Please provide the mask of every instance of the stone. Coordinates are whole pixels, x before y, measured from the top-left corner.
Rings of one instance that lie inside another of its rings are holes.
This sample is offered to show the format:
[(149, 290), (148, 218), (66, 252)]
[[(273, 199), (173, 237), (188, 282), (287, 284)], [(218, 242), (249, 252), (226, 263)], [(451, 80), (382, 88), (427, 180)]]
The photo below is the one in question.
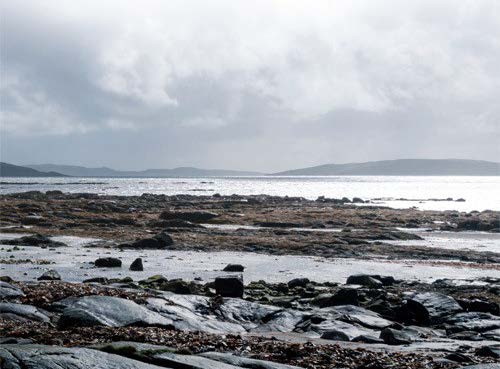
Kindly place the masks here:
[(0, 300), (7, 299), (11, 299), (20, 297), (24, 296), (24, 294), (22, 290), (6, 282), (2, 281), (0, 281)]
[(201, 223), (209, 221), (214, 218), (220, 216), (216, 213), (205, 211), (165, 211), (160, 214), (160, 219), (169, 220), (178, 219), (196, 223)]
[(144, 270), (143, 265), (142, 258), (136, 258), (132, 263), (129, 268), (129, 270), (134, 271), (142, 271)]
[(151, 326), (172, 327), (172, 321), (153, 311), (132, 301), (116, 297), (102, 296), (85, 296), (77, 298), (71, 297), (53, 304), (55, 309), (62, 309), (62, 314), (58, 323), (59, 328), (64, 329), (70, 327), (93, 326), (101, 325), (113, 327), (134, 326)]
[(353, 284), (360, 285), (371, 288), (381, 288), (383, 285), (383, 283), (369, 275), (362, 274), (358, 274), (356, 275), (352, 275), (348, 277), (346, 284)]
[(407, 300), (406, 308), (409, 310), (417, 322), (421, 324), (433, 324), (441, 322), (447, 317), (462, 311), (463, 310), (459, 304), (452, 297), (444, 295), (440, 293), (430, 292), (426, 292), (417, 294)]
[(0, 318), (8, 320), (29, 321), (50, 322), (50, 318), (44, 313), (34, 306), (21, 304), (11, 303), (0, 303)]
[(239, 264), (229, 264), (224, 267), (223, 271), (228, 272), (243, 272), (245, 268), (243, 265)]
[(237, 297), (242, 298), (244, 291), (243, 278), (240, 276), (225, 276), (223, 277), (217, 277), (215, 280), (215, 285), (216, 293), (224, 297)]
[(96, 259), (94, 263), (95, 267), (102, 268), (119, 268), (122, 266), (122, 262), (120, 259), (112, 257), (106, 257), (104, 258), (100, 258)]
[(206, 352), (199, 355), (205, 357), (221, 362), (239, 367), (245, 368), (264, 369), (300, 369), (299, 367), (295, 366), (272, 362), (256, 359), (238, 356), (234, 355), (230, 353), (210, 352)]
[(500, 364), (497, 364), (494, 363), (490, 364), (480, 364), (468, 366), (462, 367), (459, 369), (500, 369)]
[(398, 330), (390, 328), (385, 328), (380, 332), (380, 337), (386, 344), (393, 345), (402, 345), (409, 344), (415, 341), (416, 338), (414, 333), (404, 329), (402, 330)]
[(51, 269), (42, 274), (38, 279), (40, 281), (50, 281), (61, 280), (61, 277), (58, 272), (52, 269)]
[(468, 312), (459, 313), (447, 318), (446, 321), (447, 325), (447, 332), (454, 333), (462, 331), (466, 331), (485, 332), (494, 330), (500, 328), (500, 317), (488, 313)]
[(289, 289), (291, 289), (297, 287), (301, 287), (305, 288), (310, 281), (308, 278), (296, 278), (291, 280), (287, 283)]
[(393, 323), (390, 321), (381, 317), (379, 314), (358, 306), (348, 305), (342, 305), (331, 308), (331, 312), (332, 311), (340, 315), (339, 320), (345, 321), (345, 322), (358, 324), (364, 327), (374, 329), (382, 329), (391, 326)]
[(327, 293), (318, 295), (312, 299), (311, 303), (320, 307), (327, 307), (339, 305), (359, 305), (359, 295), (357, 289), (347, 288), (342, 288), (334, 294)]
[(5, 245), (26, 246), (51, 247), (62, 247), (67, 246), (65, 243), (58, 241), (51, 240), (49, 237), (39, 234), (33, 234), (35, 235), (24, 236), (16, 239), (6, 240), (2, 240), (1, 243)]
[(361, 335), (352, 339), (352, 342), (358, 342), (372, 344), (382, 344), (385, 342), (382, 339), (374, 336), (368, 335)]
[(141, 239), (131, 243), (120, 244), (118, 247), (121, 248), (144, 249), (166, 249), (174, 243), (174, 242), (170, 235), (166, 232), (162, 232), (150, 238)]
[(161, 369), (161, 367), (145, 363), (124, 357), (91, 349), (74, 347), (72, 348), (27, 344), (2, 344), (0, 347), (0, 361), (2, 364), (2, 368), (49, 369), (151, 369)]
[(490, 346), (484, 346), (480, 348), (476, 351), (476, 355), (480, 356), (496, 358), (500, 358), (500, 345), (492, 345)]
[(328, 330), (330, 331), (323, 332), (323, 333), (320, 338), (323, 339), (329, 340), (344, 341), (350, 341), (349, 336), (343, 332), (339, 330)]

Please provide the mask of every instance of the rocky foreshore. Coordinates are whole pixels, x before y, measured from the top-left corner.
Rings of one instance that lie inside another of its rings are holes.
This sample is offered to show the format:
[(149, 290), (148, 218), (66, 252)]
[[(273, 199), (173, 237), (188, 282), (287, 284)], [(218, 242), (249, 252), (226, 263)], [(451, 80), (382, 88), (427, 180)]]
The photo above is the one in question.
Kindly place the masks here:
[[(100, 196), (93, 194), (67, 194), (51, 191), (46, 193), (32, 192), (0, 196), (0, 223), (4, 230), (15, 234), (1, 240), (0, 315), (0, 368), (200, 368), (318, 369), (329, 368), (377, 369), (402, 368), (459, 368), (492, 369), (500, 366), (500, 252), (450, 247), (443, 248), (412, 245), (422, 241), (421, 233), (473, 231), (498, 233), (498, 211), (473, 212), (400, 210), (364, 204), (362, 199), (319, 199), (315, 201), (267, 196)], [(170, 260), (168, 255), (179, 250), (250, 252), (271, 255), (308, 255), (325, 260), (411, 260), (465, 272), (446, 279), (420, 280), (403, 278), (396, 274), (353, 274), (339, 283), (323, 278), (321, 282), (302, 277), (272, 283), (264, 280), (244, 280), (247, 272), (244, 258), (211, 272), (215, 277), (168, 278), (151, 272), (153, 257)], [(70, 247), (63, 238), (53, 239), (56, 235), (89, 237), (95, 239), (77, 247)], [(31, 250), (47, 250), (45, 259), (28, 259)], [(50, 258), (66, 254), (85, 263), (61, 258), (58, 265)], [(29, 277), (19, 271), (23, 265), (33, 265), (29, 270)], [(465, 270), (479, 270), (474, 278), (466, 276)], [(78, 268), (79, 281), (67, 266)], [(72, 276), (73, 284), (64, 280)]]

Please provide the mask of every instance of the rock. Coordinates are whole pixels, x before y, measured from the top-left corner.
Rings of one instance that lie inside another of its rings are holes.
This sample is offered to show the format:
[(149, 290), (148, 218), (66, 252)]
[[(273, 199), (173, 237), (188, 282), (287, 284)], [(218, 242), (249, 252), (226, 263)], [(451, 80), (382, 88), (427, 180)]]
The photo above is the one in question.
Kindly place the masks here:
[(245, 268), (243, 265), (239, 264), (229, 264), (224, 267), (223, 271), (228, 272), (243, 272)]
[(279, 222), (265, 221), (263, 222), (256, 222), (255, 225), (260, 227), (271, 228), (300, 228), (304, 227), (304, 224), (299, 223), (285, 222)]
[(46, 220), (46, 219), (41, 216), (37, 215), (30, 215), (26, 216), (21, 219), (21, 223), (24, 225), (34, 225), (41, 224), (47, 221)]
[(305, 288), (310, 281), (308, 278), (296, 278), (291, 280), (287, 283), (288, 287), (288, 288), (292, 289), (296, 287), (301, 287)]
[(73, 297), (65, 299), (54, 304), (54, 308), (63, 309), (62, 314), (58, 323), (60, 329), (71, 327), (92, 326), (101, 325), (113, 327), (134, 326), (153, 326), (172, 327), (172, 321), (153, 311), (132, 301), (116, 297), (102, 296), (86, 296), (78, 298)]
[(24, 236), (16, 239), (6, 240), (2, 240), (2, 244), (6, 245), (25, 246), (51, 247), (62, 247), (67, 246), (65, 243), (57, 241), (52, 240), (46, 236), (39, 234), (33, 234), (35, 235)]
[(490, 364), (480, 364), (468, 366), (462, 367), (459, 369), (500, 369), (500, 364), (497, 364), (494, 363)]
[(439, 293), (429, 292), (415, 294), (413, 297), (407, 300), (406, 308), (411, 312), (417, 322), (421, 324), (432, 324), (442, 322), (446, 317), (462, 311), (461, 306), (451, 297)]
[(342, 288), (334, 294), (321, 294), (317, 296), (312, 299), (311, 303), (320, 307), (327, 307), (339, 305), (359, 305), (359, 295), (357, 289), (347, 288)]
[(39, 281), (44, 281), (42, 280), (50, 281), (61, 280), (61, 277), (58, 272), (52, 269), (44, 273), (39, 277), (38, 278)]
[(500, 358), (500, 345), (493, 345), (491, 346), (484, 346), (480, 348), (476, 351), (476, 355), (480, 356), (496, 358)]
[(142, 271), (144, 270), (143, 265), (142, 258), (136, 258), (132, 263), (129, 268), (129, 270), (134, 271)]
[(0, 348), (0, 360), (2, 368), (49, 369), (154, 369), (161, 369), (161, 367), (145, 363), (120, 356), (86, 348), (70, 348), (28, 344), (2, 344)]
[(323, 333), (320, 338), (323, 339), (329, 340), (344, 341), (350, 341), (349, 336), (345, 333), (339, 330), (330, 330)]
[(120, 259), (112, 257), (106, 257), (104, 258), (100, 258), (96, 259), (94, 263), (95, 267), (102, 268), (119, 268), (122, 266), (122, 262)]
[(24, 296), (24, 294), (22, 290), (6, 282), (2, 281), (0, 281), (0, 300), (7, 299), (15, 298)]
[(404, 329), (402, 330), (398, 330), (390, 328), (385, 328), (380, 332), (380, 337), (386, 344), (393, 345), (402, 345), (409, 344), (415, 341), (416, 337), (412, 332)]
[(190, 229), (197, 228), (201, 229), (206, 228), (199, 224), (198, 224), (188, 221), (180, 219), (172, 219), (168, 220), (155, 220), (148, 223), (149, 227), (161, 227), (166, 229), (177, 228), (183, 228)]
[(0, 303), (0, 318), (8, 320), (29, 321), (50, 322), (50, 318), (44, 313), (34, 306), (21, 304), (9, 303)]
[(447, 332), (452, 333), (463, 331), (467, 331), (484, 332), (494, 330), (500, 328), (500, 317), (488, 313), (468, 312), (459, 313), (447, 318), (446, 322), (448, 325)]
[(500, 305), (494, 302), (484, 301), (477, 299), (473, 299), (471, 300), (462, 300), (458, 301), (458, 302), (464, 310), (471, 312), (481, 312), (490, 313), (496, 315), (500, 315)]
[(352, 201), (352, 203), (363, 203), (366, 202), (362, 199), (358, 197), (354, 197)]
[(93, 277), (95, 278), (90, 278), (83, 281), (83, 283), (93, 283), (106, 284), (108, 283), (108, 279), (104, 277)]
[(381, 281), (376, 279), (369, 275), (362, 274), (358, 274), (356, 275), (352, 275), (348, 277), (346, 284), (353, 284), (360, 285), (371, 288), (380, 288), (384, 285)]
[(333, 311), (341, 315), (340, 320), (350, 323), (355, 323), (367, 328), (376, 329), (382, 329), (391, 326), (393, 323), (390, 321), (383, 318), (378, 314), (361, 307), (357, 306), (350, 305), (334, 306), (330, 311)]
[(221, 362), (239, 367), (245, 368), (262, 369), (300, 369), (300, 367), (283, 364), (261, 360), (238, 356), (234, 355), (230, 353), (210, 352), (206, 352), (199, 355), (205, 357)]
[(166, 249), (174, 243), (173, 239), (166, 232), (162, 232), (153, 237), (139, 240), (132, 243), (121, 244), (117, 247), (122, 248), (145, 249)]
[(160, 214), (160, 219), (167, 220), (171, 220), (178, 219), (196, 223), (201, 223), (206, 222), (210, 220), (219, 216), (217, 213), (210, 212), (206, 211), (165, 211)]
[(215, 285), (216, 293), (224, 297), (238, 297), (242, 299), (244, 291), (243, 278), (240, 276), (228, 276), (226, 277), (217, 277), (215, 280)]
[(368, 335), (361, 335), (352, 339), (352, 342), (358, 342), (372, 344), (382, 344), (385, 342), (382, 339), (374, 336)]

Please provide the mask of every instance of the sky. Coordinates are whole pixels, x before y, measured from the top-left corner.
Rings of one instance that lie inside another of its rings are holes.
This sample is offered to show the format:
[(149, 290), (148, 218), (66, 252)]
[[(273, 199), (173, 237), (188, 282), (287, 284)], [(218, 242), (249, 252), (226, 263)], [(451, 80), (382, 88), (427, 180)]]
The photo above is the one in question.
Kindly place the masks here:
[(277, 171), (329, 163), (342, 163), (401, 158), (462, 158), (500, 161), (500, 0), (374, 0), (356, 1), (230, 0), (52, 1), (0, 0), (0, 160), (17, 164), (47, 163), (113, 167), (119, 169), (170, 168), (180, 166), (268, 171)]

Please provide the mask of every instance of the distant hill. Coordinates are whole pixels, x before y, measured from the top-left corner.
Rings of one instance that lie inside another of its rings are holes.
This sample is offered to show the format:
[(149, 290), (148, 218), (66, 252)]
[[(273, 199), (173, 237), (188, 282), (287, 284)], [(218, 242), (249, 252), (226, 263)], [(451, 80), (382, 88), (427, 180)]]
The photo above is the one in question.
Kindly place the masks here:
[(476, 160), (446, 159), (401, 159), (395, 160), (376, 161), (361, 163), (337, 164), (329, 164), (275, 173), (273, 175), (286, 176), (337, 175), (335, 176), (352, 175), (382, 175), (435, 176), (496, 176), (500, 175), (500, 163)]
[(150, 169), (142, 171), (121, 171), (105, 167), (93, 168), (89, 168), (81, 166), (60, 165), (52, 164), (42, 164), (38, 165), (26, 165), (30, 168), (41, 171), (55, 171), (69, 176), (82, 177), (199, 177), (222, 176), (246, 176), (261, 175), (261, 173), (244, 171), (227, 170), (217, 169), (202, 169), (191, 167), (182, 167), (171, 169)]
[(62, 177), (66, 176), (57, 172), (52, 171), (46, 172), (40, 171), (27, 167), (21, 166), (0, 162), (0, 177)]

